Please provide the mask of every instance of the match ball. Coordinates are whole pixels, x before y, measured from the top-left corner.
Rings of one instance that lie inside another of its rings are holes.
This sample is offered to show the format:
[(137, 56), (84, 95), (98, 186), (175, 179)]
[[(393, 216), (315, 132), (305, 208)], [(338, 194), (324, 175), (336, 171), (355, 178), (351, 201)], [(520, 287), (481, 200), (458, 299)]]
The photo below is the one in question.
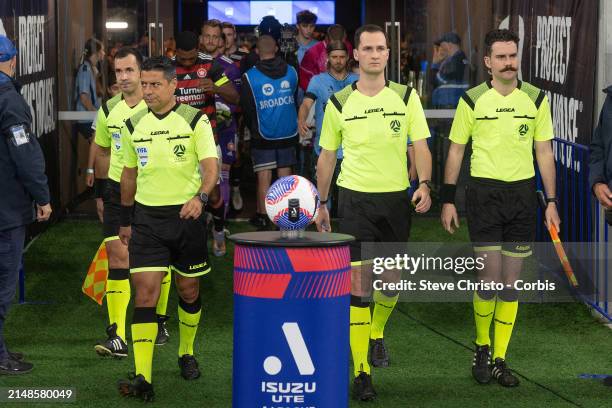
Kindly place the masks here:
[[(271, 185), (266, 195), (265, 201), (266, 211), (271, 221), (280, 228), (284, 230), (299, 230), (304, 229), (315, 219), (319, 205), (319, 194), (314, 185), (308, 179), (295, 175), (291, 175), (279, 179)], [(291, 201), (292, 205), (290, 209), (290, 200), (296, 200), (298, 201)]]

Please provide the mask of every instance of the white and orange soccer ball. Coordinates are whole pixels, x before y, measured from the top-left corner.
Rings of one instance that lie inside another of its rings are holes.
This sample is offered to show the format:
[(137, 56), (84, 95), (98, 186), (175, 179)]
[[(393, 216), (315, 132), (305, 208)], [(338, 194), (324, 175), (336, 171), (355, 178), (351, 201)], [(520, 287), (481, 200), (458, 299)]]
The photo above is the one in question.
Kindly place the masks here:
[[(295, 175), (283, 177), (272, 184), (267, 193), (265, 200), (266, 211), (271, 221), (283, 230), (297, 230), (304, 229), (314, 221), (319, 207), (319, 194), (314, 185), (308, 179)], [(290, 199), (297, 199), (298, 206), (290, 209)]]

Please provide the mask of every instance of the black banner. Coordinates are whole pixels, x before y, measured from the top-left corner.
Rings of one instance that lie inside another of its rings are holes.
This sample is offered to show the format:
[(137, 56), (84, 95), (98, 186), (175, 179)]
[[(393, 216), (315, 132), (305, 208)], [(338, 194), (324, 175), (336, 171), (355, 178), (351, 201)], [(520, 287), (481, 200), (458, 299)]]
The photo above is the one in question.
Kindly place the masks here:
[(521, 39), (519, 46), (519, 54), (522, 59), (521, 70), (522, 79), (546, 91), (551, 107), (556, 137), (574, 143), (585, 145), (590, 143), (593, 127), (593, 113), (595, 98), (595, 80), (597, 45), (598, 9), (598, 0), (497, 0), (494, 4), (495, 25), (500, 28), (509, 28), (517, 33)]
[[(46, 172), (48, 177), (52, 203), (56, 216), (59, 212), (60, 195), (59, 188), (59, 151), (57, 107), (57, 77), (55, 0), (1, 0), (0, 5), (0, 33), (10, 38), (15, 44), (18, 51), (17, 60), (17, 80), (22, 86), (21, 93), (30, 107), (33, 119), (32, 130), (37, 136), (43, 151), (46, 163)], [(40, 229), (34, 224), (30, 232), (35, 233)]]

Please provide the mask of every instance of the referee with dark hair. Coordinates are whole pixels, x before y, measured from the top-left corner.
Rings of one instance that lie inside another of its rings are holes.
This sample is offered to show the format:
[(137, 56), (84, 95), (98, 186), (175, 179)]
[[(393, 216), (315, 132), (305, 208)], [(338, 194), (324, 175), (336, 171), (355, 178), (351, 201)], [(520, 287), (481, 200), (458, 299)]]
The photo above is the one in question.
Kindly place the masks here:
[[(514, 33), (505, 29), (490, 31), (485, 38), (486, 52), (484, 62), (493, 78), (465, 92), (459, 102), (450, 135), (451, 144), (446, 164), (444, 184), (441, 191), (442, 209), (441, 220), (444, 228), (452, 234), (459, 224), (455, 201), (456, 184), (466, 145), (472, 139), (471, 177), (466, 189), (466, 205), (469, 234), (476, 253), (486, 259), (484, 269), (478, 273), (478, 281), (502, 283), (506, 286), (501, 291), (477, 290), (473, 299), (476, 330), (475, 351), (472, 369), (473, 376), (478, 383), (487, 384), (493, 378), (504, 387), (518, 386), (519, 380), (506, 365), (506, 352), (516, 319), (518, 304), (518, 292), (514, 285), (519, 278), (524, 258), (532, 254), (531, 244), (535, 237), (537, 202), (533, 149), (548, 198), (545, 219), (548, 225), (553, 224), (559, 229), (560, 220), (557, 214), (555, 192), (555, 167), (551, 143), (553, 129), (549, 104), (544, 91), (517, 79), (517, 73), (520, 62), (517, 52), (519, 37)], [(489, 333), (494, 320), (494, 343), (492, 348)]]
[[(398, 300), (399, 292), (383, 290), (372, 293), (375, 304), (371, 313), (369, 298), (372, 291), (371, 259), (363, 259), (361, 244), (376, 242), (391, 242), (406, 243), (409, 238), (412, 207), (408, 193), (409, 182), (407, 160), (408, 138), (413, 142), (416, 155), (416, 163), (420, 184), (412, 199), (416, 212), (425, 213), (431, 205), (430, 194), (431, 155), (426, 140), (430, 134), (418, 94), (412, 88), (385, 80), (385, 67), (388, 60), (389, 50), (385, 32), (377, 25), (363, 25), (355, 34), (355, 58), (359, 63), (359, 80), (333, 94), (327, 103), (319, 142), (321, 151), (317, 164), (317, 185), (321, 199), (316, 222), (319, 231), (331, 231), (329, 212), (326, 205), (337, 158), (337, 150), (342, 146), (344, 156), (337, 182), (339, 189), (339, 231), (353, 236), (357, 239), (350, 245), (351, 267), (350, 344), (354, 368), (353, 397), (358, 400), (367, 401), (376, 398), (370, 367), (388, 367), (389, 358), (384, 339), (384, 328)], [(388, 273), (395, 279), (396, 270)]]
[[(127, 308), (130, 300), (129, 261), (128, 247), (121, 242), (118, 236), (120, 225), (120, 179), (123, 168), (122, 155), (121, 130), (128, 118), (148, 107), (144, 101), (140, 79), (140, 68), (144, 59), (136, 48), (123, 47), (116, 52), (114, 62), (114, 72), (121, 92), (104, 103), (98, 111), (95, 123), (95, 138), (90, 147), (89, 167), (87, 180), (89, 185), (95, 184), (97, 207), (101, 207), (104, 239), (108, 256), (109, 272), (106, 291), (106, 299), (109, 321), (109, 325), (106, 329), (107, 339), (96, 344), (94, 348), (99, 355), (121, 358), (126, 357), (128, 353), (125, 333)], [(164, 278), (159, 301), (157, 305), (158, 329), (156, 344), (161, 345), (168, 341), (168, 334), (165, 324), (167, 319), (166, 310), (171, 280), (169, 272)]]
[(147, 401), (153, 399), (152, 368), (154, 344), (157, 333), (156, 305), (160, 292), (161, 282), (168, 268), (173, 269), (179, 297), (179, 356), (178, 363), (183, 379), (194, 380), (201, 375), (194, 355), (193, 346), (201, 313), (201, 302), (199, 292), (199, 277), (211, 271), (207, 261), (207, 230), (202, 214), (210, 193), (218, 180), (217, 152), (209, 120), (200, 110), (176, 102), (175, 91), (177, 83), (175, 67), (170, 59), (163, 57), (154, 57), (144, 62), (141, 71), (141, 82), (145, 101), (149, 109), (138, 112), (127, 121), (122, 131), (123, 159), (124, 167), (121, 177), (121, 226), (119, 235), (124, 244), (129, 244), (131, 280), (136, 290), (134, 313), (131, 327), (136, 376), (129, 380), (120, 380), (119, 391), (125, 396), (135, 396)]

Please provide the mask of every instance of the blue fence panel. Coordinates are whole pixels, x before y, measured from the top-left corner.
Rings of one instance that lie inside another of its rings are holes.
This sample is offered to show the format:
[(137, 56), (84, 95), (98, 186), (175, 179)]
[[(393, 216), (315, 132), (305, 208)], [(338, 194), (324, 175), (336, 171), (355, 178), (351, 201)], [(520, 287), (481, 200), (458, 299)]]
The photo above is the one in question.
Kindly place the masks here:
[[(589, 147), (559, 139), (554, 139), (553, 144), (556, 172), (556, 194), (559, 200), (558, 211), (562, 222), (560, 236), (562, 242), (583, 242), (592, 244), (579, 247), (582, 253), (576, 255), (582, 259), (595, 259), (590, 275), (595, 287), (593, 295), (586, 297), (582, 296), (583, 301), (596, 310), (605, 318), (612, 321), (608, 303), (608, 228), (602, 213), (602, 209), (598, 202), (592, 194), (588, 180)], [(538, 214), (537, 241), (546, 241), (550, 239), (546, 230), (543, 226), (543, 213), (539, 209)], [(543, 190), (541, 179), (538, 174), (538, 188)]]

